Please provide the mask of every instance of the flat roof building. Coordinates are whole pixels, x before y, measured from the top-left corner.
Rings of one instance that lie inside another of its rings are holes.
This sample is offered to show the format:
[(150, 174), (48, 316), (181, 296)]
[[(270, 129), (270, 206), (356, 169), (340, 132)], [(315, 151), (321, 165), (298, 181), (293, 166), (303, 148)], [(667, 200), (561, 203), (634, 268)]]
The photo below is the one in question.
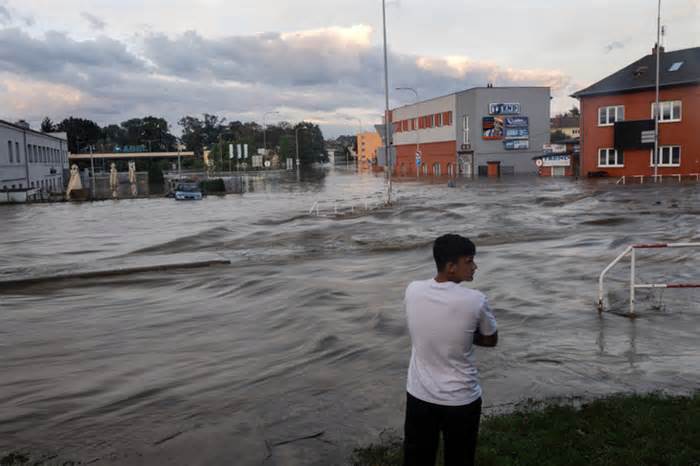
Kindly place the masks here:
[(44, 133), (30, 129), (29, 127), (0, 120), (0, 190), (5, 191), (39, 189), (46, 192), (63, 192), (66, 181), (68, 166), (68, 152), (67, 137), (65, 133)]
[(538, 171), (532, 162), (532, 157), (541, 154), (543, 145), (550, 142), (550, 87), (492, 87), (475, 88), (397, 108), (391, 111), (393, 143), (396, 151), (395, 173), (399, 176), (487, 176), (489, 163), (500, 165), (500, 174), (534, 174)]

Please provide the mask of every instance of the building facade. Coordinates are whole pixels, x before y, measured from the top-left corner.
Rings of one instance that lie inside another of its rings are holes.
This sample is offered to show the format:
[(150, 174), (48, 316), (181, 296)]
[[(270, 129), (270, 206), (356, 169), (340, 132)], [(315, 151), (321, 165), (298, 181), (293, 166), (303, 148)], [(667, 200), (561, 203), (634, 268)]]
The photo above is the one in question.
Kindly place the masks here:
[(500, 174), (535, 174), (537, 170), (532, 162), (533, 156), (541, 154), (543, 145), (549, 143), (550, 91), (549, 87), (480, 87), (416, 103), (392, 110), (391, 115), (393, 142), (396, 151), (395, 172), (398, 176), (463, 176), (487, 175), (489, 164), (500, 164)]
[(700, 173), (700, 60), (700, 47), (669, 52), (661, 51), (660, 82), (659, 155), (656, 161), (653, 155), (656, 55), (655, 51), (628, 66), (585, 89), (572, 95), (580, 100), (581, 120), (581, 174), (591, 176), (653, 176), (655, 169), (659, 175), (694, 175)]
[(372, 170), (376, 163), (377, 157), (377, 149), (382, 146), (382, 137), (376, 132), (363, 132), (357, 134), (357, 162), (358, 170), (363, 172)]
[(563, 139), (575, 139), (580, 137), (580, 116), (564, 115), (565, 116), (560, 115), (555, 117), (550, 120), (550, 130), (552, 134), (559, 132), (563, 134), (566, 137)]
[(0, 121), (0, 190), (8, 191), (38, 189), (47, 192), (63, 192), (65, 186), (68, 167), (68, 153), (67, 138), (65, 133), (54, 133), (50, 134), (42, 133), (21, 125)]

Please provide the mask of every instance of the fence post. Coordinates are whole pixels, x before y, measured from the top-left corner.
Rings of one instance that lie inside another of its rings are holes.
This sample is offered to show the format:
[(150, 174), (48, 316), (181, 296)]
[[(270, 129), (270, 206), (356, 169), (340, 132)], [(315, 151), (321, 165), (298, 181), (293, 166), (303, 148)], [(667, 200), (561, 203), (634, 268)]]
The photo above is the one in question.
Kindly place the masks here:
[(635, 248), (632, 248), (631, 252), (630, 275), (630, 315), (634, 315), (635, 311), (635, 265), (636, 267), (635, 260)]

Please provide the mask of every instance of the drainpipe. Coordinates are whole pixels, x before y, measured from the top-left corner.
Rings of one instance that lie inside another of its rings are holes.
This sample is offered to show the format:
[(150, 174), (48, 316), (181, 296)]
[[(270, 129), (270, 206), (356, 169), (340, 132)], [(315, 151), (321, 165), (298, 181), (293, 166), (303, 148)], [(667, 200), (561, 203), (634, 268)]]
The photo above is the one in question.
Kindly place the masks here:
[(28, 189), (30, 186), (28, 158), (28, 155), (26, 149), (27, 145), (26, 130), (23, 130), (23, 145), (22, 149), (24, 150), (25, 170), (26, 178), (26, 185)]

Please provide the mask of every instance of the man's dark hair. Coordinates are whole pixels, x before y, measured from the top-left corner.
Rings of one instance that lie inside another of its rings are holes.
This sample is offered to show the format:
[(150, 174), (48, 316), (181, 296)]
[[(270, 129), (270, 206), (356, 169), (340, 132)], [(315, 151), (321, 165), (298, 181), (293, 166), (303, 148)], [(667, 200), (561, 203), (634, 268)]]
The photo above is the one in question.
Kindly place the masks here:
[(447, 234), (437, 238), (434, 243), (433, 248), (433, 254), (438, 271), (443, 271), (448, 262), (457, 263), (460, 257), (474, 256), (476, 252), (476, 248), (473, 242), (467, 238), (454, 234)]

